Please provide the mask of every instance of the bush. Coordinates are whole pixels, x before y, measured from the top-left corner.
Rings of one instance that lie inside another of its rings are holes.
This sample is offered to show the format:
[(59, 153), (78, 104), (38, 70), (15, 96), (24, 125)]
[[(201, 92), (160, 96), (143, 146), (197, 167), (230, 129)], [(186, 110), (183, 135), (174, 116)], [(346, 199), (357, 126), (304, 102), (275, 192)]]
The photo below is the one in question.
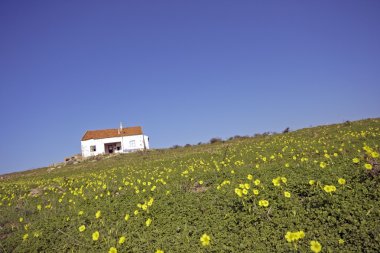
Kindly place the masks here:
[(220, 138), (214, 138), (210, 139), (210, 144), (213, 144), (218, 142), (222, 142), (222, 139)]

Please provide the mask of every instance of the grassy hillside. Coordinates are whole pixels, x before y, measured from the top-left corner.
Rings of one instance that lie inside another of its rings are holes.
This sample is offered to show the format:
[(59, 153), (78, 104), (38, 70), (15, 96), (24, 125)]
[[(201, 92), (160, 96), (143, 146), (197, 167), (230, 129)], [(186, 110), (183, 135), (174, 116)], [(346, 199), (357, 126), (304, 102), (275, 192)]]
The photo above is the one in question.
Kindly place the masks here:
[(227, 142), (115, 156), (107, 159), (88, 161), (54, 170), (48, 173), (46, 168), (15, 174), (0, 182), (0, 252), (149, 252), (243, 252), (374, 252), (378, 252), (380, 245), (380, 167), (379, 162), (380, 118), (354, 122), (306, 129), (284, 134), (235, 139)]

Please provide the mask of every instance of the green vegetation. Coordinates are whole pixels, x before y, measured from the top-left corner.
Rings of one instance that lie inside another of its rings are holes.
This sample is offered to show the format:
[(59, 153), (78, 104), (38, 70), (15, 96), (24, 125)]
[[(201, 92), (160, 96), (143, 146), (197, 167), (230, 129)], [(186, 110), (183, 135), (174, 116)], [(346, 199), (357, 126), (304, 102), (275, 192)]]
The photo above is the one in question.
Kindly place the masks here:
[(380, 247), (380, 167), (379, 162), (380, 118), (312, 128), (281, 134), (257, 136), (253, 138), (233, 138), (229, 141), (195, 146), (115, 156), (97, 161), (88, 161), (54, 170), (48, 173), (46, 168), (16, 174), (0, 182), (0, 251), (9, 252), (220, 252), (377, 252)]

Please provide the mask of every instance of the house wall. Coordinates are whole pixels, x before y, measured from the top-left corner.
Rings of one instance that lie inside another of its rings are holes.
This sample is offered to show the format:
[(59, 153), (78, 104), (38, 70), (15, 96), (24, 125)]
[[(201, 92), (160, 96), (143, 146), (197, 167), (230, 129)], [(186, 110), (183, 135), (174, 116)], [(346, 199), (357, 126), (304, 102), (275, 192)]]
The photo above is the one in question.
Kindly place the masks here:
[[(103, 144), (110, 143), (121, 142), (121, 150), (114, 152), (125, 153), (144, 149), (144, 144), (143, 140), (145, 140), (146, 149), (149, 149), (149, 137), (145, 135), (135, 135), (133, 136), (126, 136), (109, 138), (101, 139), (94, 139), (83, 141), (81, 141), (82, 156), (85, 157), (93, 156), (105, 153), (105, 145)], [(91, 151), (91, 146), (96, 145), (96, 151), (94, 152)]]

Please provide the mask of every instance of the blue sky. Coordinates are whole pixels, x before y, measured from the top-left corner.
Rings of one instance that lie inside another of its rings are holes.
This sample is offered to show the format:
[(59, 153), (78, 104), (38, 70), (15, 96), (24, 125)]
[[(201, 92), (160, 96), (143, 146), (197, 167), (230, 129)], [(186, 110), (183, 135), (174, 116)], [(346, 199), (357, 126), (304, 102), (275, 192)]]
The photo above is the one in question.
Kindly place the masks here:
[(246, 135), (268, 131), (281, 131), (288, 126), (292, 129), (380, 116), (380, 1), (323, 0), (319, 1), (211, 1), (10, 1), (2, 0), (0, 4), (0, 109), (1, 116), (0, 173), (39, 167), (62, 161), (64, 157), (80, 152), (80, 140), (86, 130), (118, 127), (120, 121), (126, 126), (140, 125), (150, 137), (152, 147), (157, 148), (205, 142), (214, 137), (226, 138), (237, 134)]

